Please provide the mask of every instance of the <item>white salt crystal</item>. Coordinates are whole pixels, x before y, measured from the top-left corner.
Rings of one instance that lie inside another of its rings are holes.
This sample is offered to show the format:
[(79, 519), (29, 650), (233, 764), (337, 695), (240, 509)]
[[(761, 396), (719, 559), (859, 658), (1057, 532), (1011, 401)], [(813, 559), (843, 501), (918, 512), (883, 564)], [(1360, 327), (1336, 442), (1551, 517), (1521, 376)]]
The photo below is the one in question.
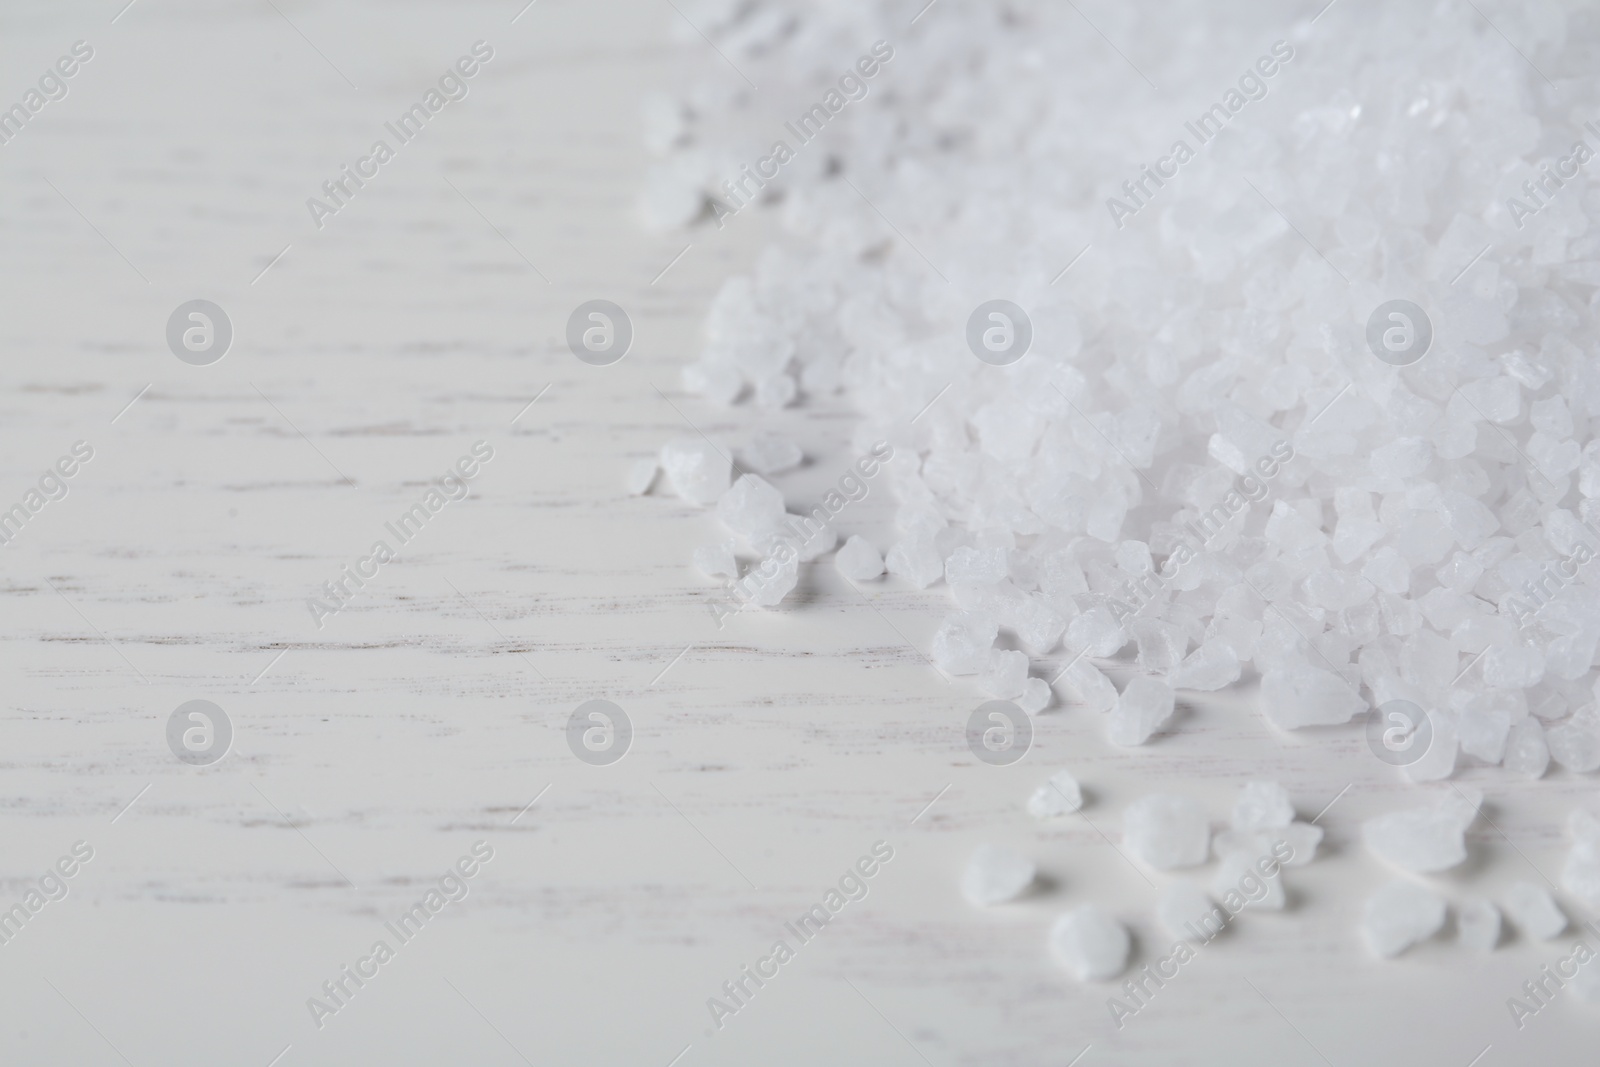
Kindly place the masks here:
[(1086, 659), (1079, 658), (1064, 670), (1062, 677), (1077, 693), (1089, 710), (1103, 712), (1111, 709), (1120, 698), (1114, 685), (1106, 675)]
[(1433, 936), (1443, 925), (1446, 917), (1446, 905), (1442, 898), (1422, 887), (1407, 881), (1395, 880), (1382, 887), (1364, 903), (1362, 918), (1362, 932), (1367, 945), (1378, 956), (1386, 958), (1393, 957), (1412, 945)]
[(1568, 720), (1545, 730), (1545, 738), (1551, 759), (1569, 770), (1580, 773), (1586, 773), (1600, 767), (1600, 730), (1594, 720), (1593, 709), (1589, 708), (1574, 713)]
[(626, 492), (633, 497), (647, 494), (659, 470), (659, 465), (655, 456), (634, 461), (628, 469), (624, 484)]
[(762, 433), (756, 435), (745, 448), (740, 451), (740, 459), (744, 467), (759, 474), (768, 475), (781, 473), (799, 467), (803, 459), (802, 451), (799, 446), (787, 438), (771, 433)]
[(1012, 849), (984, 843), (976, 849), (965, 870), (961, 884), (962, 893), (969, 902), (981, 907), (1005, 902), (1018, 898), (1032, 883), (1036, 874), (1034, 862)]
[(1049, 705), (1052, 695), (1049, 684), (1043, 678), (1029, 677), (1024, 683), (1022, 692), (1016, 701), (1020, 709), (1030, 716), (1042, 711)]
[(1166, 932), (1174, 939), (1203, 942), (1213, 937), (1227, 920), (1226, 915), (1197, 883), (1180, 878), (1171, 884), (1161, 898), (1157, 906), (1157, 918)]
[(1251, 781), (1242, 786), (1234, 807), (1231, 819), (1232, 829), (1239, 830), (1270, 829), (1287, 826), (1293, 821), (1295, 812), (1288, 793), (1279, 783), (1272, 781)]
[(991, 650), (988, 665), (979, 679), (979, 687), (990, 696), (1002, 699), (1010, 699), (1021, 695), (1027, 678), (1028, 658), (1023, 652), (1008, 650)]
[(1082, 795), (1079, 783), (1069, 772), (1062, 770), (1055, 773), (1043, 784), (1036, 788), (1027, 802), (1027, 811), (1037, 819), (1047, 819), (1078, 811), (1082, 805)]
[(919, 588), (925, 588), (943, 576), (944, 564), (931, 534), (913, 532), (893, 545), (886, 557), (886, 568), (889, 573), (906, 579)]
[(1476, 817), (1476, 808), (1451, 792), (1435, 805), (1404, 810), (1366, 820), (1362, 828), (1362, 836), (1368, 850), (1378, 857), (1404, 870), (1421, 873), (1431, 873), (1452, 868), (1467, 859), (1463, 833)]
[(1163, 682), (1146, 676), (1136, 676), (1126, 686), (1113, 709), (1107, 735), (1112, 743), (1126, 747), (1144, 744), (1173, 714), (1175, 703), (1173, 690)]
[(1260, 688), (1260, 707), (1271, 722), (1283, 729), (1297, 729), (1305, 726), (1341, 724), (1366, 711), (1367, 706), (1350, 684), (1330, 672), (1302, 663), (1265, 671)]
[(729, 486), (732, 465), (725, 454), (700, 437), (684, 437), (668, 443), (661, 449), (661, 464), (674, 491), (683, 499), (702, 506), (714, 505)]
[(1456, 723), (1458, 740), (1462, 751), (1492, 764), (1500, 763), (1505, 753), (1506, 742), (1511, 725), (1509, 712), (1501, 708), (1477, 705), (1463, 709)]
[(976, 674), (988, 667), (990, 650), (998, 633), (998, 626), (992, 619), (972, 612), (961, 611), (947, 616), (932, 640), (931, 654), (936, 664), (951, 674), (960, 675)]
[(737, 562), (733, 551), (734, 541), (730, 540), (720, 544), (704, 546), (696, 549), (693, 554), (693, 565), (703, 574), (711, 578), (721, 577), (736, 578), (738, 574)]
[(1592, 909), (1600, 909), (1600, 818), (1586, 808), (1576, 808), (1569, 814), (1568, 831), (1574, 842), (1567, 857), (1562, 876), (1562, 887)]
[(757, 406), (769, 410), (777, 410), (788, 406), (796, 397), (798, 391), (795, 379), (783, 373), (757, 383), (754, 396)]
[(876, 578), (884, 574), (884, 561), (874, 546), (859, 535), (852, 535), (840, 549), (835, 558), (835, 564), (840, 573), (852, 581), (862, 581)]
[(1458, 906), (1457, 913), (1458, 938), (1462, 946), (1483, 952), (1493, 951), (1499, 940), (1501, 920), (1499, 911), (1491, 901), (1482, 897), (1469, 897)]
[(1198, 865), (1207, 859), (1209, 851), (1210, 825), (1204, 809), (1188, 798), (1169, 794), (1152, 794), (1132, 803), (1124, 810), (1123, 835), (1125, 846), (1136, 857), (1153, 867), (1164, 870)]
[(1412, 565), (1391, 546), (1384, 546), (1371, 556), (1362, 567), (1362, 576), (1373, 583), (1378, 589), (1395, 594), (1405, 593), (1409, 589)]
[(1205, 691), (1215, 691), (1238, 680), (1242, 672), (1242, 664), (1233, 647), (1225, 641), (1219, 639), (1206, 642), (1189, 654), (1172, 674), (1170, 681), (1173, 688)]
[(1111, 656), (1121, 649), (1128, 639), (1127, 632), (1106, 607), (1097, 606), (1072, 618), (1068, 624), (1067, 635), (1069, 643), (1072, 647), (1085, 650), (1086, 654), (1096, 656)]
[(1547, 890), (1542, 887), (1526, 881), (1520, 881), (1513, 884), (1508, 891), (1504, 901), (1505, 911), (1518, 928), (1528, 937), (1538, 940), (1551, 940), (1567, 928), (1568, 919)]
[(1508, 771), (1534, 779), (1541, 778), (1548, 766), (1549, 753), (1542, 726), (1537, 719), (1528, 718), (1511, 727), (1505, 750), (1503, 765)]
[[(1302, 822), (1294, 822), (1284, 826), (1256, 830), (1223, 829), (1215, 834), (1214, 849), (1218, 854), (1241, 853), (1255, 857), (1288, 855), (1288, 859), (1278, 860), (1285, 867), (1297, 867), (1310, 863), (1323, 836), (1322, 827)], [(1287, 848), (1286, 854), (1282, 848), (1285, 844)]]
[(1175, 670), (1181, 662), (1187, 649), (1188, 637), (1184, 630), (1176, 625), (1156, 619), (1137, 619), (1128, 624), (1128, 629), (1136, 641), (1138, 652), (1137, 662), (1140, 669), (1156, 674), (1165, 675)]
[(1484, 682), (1490, 687), (1512, 689), (1528, 688), (1538, 683), (1544, 674), (1544, 659), (1539, 650), (1529, 643), (1493, 644), (1484, 655), (1480, 668)]
[(798, 583), (798, 556), (790, 555), (786, 562), (779, 562), (776, 558), (768, 557), (749, 571), (741, 584), (752, 591), (751, 602), (760, 607), (769, 608), (777, 606), (786, 595), (793, 590)]
[(1049, 936), (1050, 949), (1057, 960), (1082, 981), (1113, 978), (1126, 968), (1131, 940), (1126, 928), (1093, 904), (1085, 904), (1057, 918), (1052, 925)]
[(771, 535), (773, 531), (779, 528), (786, 516), (782, 493), (758, 475), (744, 474), (717, 501), (717, 514), (720, 521), (736, 534), (753, 544)]
[(1266, 863), (1275, 874), (1264, 878), (1256, 864), (1263, 857), (1243, 852), (1233, 852), (1222, 855), (1210, 886), (1212, 896), (1228, 904), (1227, 895), (1233, 892), (1246, 899), (1249, 906), (1272, 910), (1282, 910), (1286, 903), (1286, 895), (1275, 868)]
[(981, 549), (970, 547), (959, 547), (946, 559), (944, 567), (946, 581), (951, 584), (987, 585), (1002, 581), (1007, 575), (1007, 562), (1006, 551), (1002, 548)]

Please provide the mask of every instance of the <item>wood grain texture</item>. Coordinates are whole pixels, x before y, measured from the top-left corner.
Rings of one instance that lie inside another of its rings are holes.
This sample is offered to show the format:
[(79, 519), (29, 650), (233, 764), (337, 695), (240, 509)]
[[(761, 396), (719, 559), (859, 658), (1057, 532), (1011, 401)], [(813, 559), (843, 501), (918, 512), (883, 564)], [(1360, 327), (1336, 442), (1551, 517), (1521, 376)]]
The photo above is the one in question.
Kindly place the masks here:
[[(0, 503), (8, 506), (79, 439), (96, 455), (0, 554), (5, 748), (0, 757), (0, 904), (8, 905), (78, 839), (95, 858), (0, 951), (0, 1044), (13, 1064), (425, 1064), (1067, 1064), (1136, 1064), (1443, 1063), (1578, 1062), (1596, 1016), (1564, 1001), (1515, 1031), (1503, 1004), (1557, 949), (1515, 938), (1485, 959), (1439, 941), (1380, 966), (1354, 933), (1361, 900), (1389, 876), (1359, 849), (1359, 820), (1420, 799), (1346, 729), (1278, 736), (1256, 714), (1253, 691), (1185, 700), (1172, 728), (1138, 752), (1109, 747), (1100, 721), (1061, 692), (1020, 765), (980, 766), (963, 747), (965, 716), (982, 699), (969, 680), (945, 680), (924, 658), (949, 597), (883, 580), (854, 591), (826, 562), (808, 566), (790, 603), (715, 626), (689, 553), (723, 534), (707, 511), (622, 489), (627, 462), (697, 430), (737, 443), (764, 427), (801, 439), (809, 464), (781, 481), (792, 506), (808, 502), (847, 460), (851, 413), (834, 397), (766, 417), (699, 404), (676, 385), (716, 285), (754, 259), (772, 222), (752, 211), (724, 230), (652, 236), (638, 226), (639, 95), (678, 76), (670, 5), (627, 2), (495, 4), (139, 3), (131, 8), (75, 1), (4, 16), (2, 92), (13, 95), (77, 38), (97, 55), (0, 156)], [(1333, 798), (1324, 858), (1292, 874), (1289, 912), (1243, 919), (1118, 1031), (1101, 986), (1082, 987), (1049, 961), (1043, 938), (1056, 912), (1096, 900), (1133, 927), (1140, 966), (1165, 952), (1151, 909), (1169, 877), (1134, 868), (1117, 850), (1121, 807), (1158, 788), (1192, 794), (1223, 822), (1238, 782), (1279, 778), (1308, 819)], [(1560, 775), (1532, 784), (1465, 770), (1492, 798), (1467, 866), (1435, 881), (1453, 899), (1557, 874), (1565, 848), (1559, 821), (1594, 785)], [(303, 202), (478, 38), (497, 49), (465, 100), (453, 104), (320, 231)], [(479, 439), (495, 458), (346, 608), (317, 628), (304, 603)], [(496, 851), (469, 888), (318, 1029), (305, 1004), (480, 838)], [(894, 860), (718, 1032), (705, 1005), (880, 839)], [(979, 914), (955, 892), (964, 859), (980, 841), (1009, 842), (1037, 858), (1046, 883), (1026, 901)], [(580, 364), (560, 341), (569, 310), (596, 296), (622, 302), (638, 328), (628, 359), (607, 369)], [(237, 338), (220, 364), (189, 368), (166, 351), (162, 329), (173, 306), (202, 295), (228, 309)], [(171, 710), (196, 697), (224, 706), (238, 733), (229, 758), (207, 769), (178, 764), (163, 740)], [(599, 696), (624, 706), (636, 728), (632, 752), (613, 767), (587, 767), (569, 753), (563, 727), (576, 705)], [(1037, 825), (1021, 809), (1035, 783), (1064, 765), (1086, 784), (1084, 817)], [(877, 489), (841, 523), (885, 546), (892, 503)]]

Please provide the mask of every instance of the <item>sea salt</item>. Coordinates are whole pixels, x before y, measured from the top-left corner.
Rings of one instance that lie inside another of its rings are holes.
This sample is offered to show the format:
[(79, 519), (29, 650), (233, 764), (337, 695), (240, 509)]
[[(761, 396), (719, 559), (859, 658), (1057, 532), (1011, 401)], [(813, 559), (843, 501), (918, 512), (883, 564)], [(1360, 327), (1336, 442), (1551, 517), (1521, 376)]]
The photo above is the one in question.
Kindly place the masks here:
[(1180, 878), (1169, 885), (1157, 905), (1157, 919), (1169, 936), (1176, 940), (1203, 941), (1215, 933), (1224, 914), (1197, 883)]
[(1466, 859), (1464, 832), (1477, 816), (1474, 801), (1481, 802), (1481, 798), (1464, 799), (1453, 792), (1434, 805), (1399, 811), (1367, 820), (1362, 827), (1362, 838), (1369, 851), (1379, 858), (1404, 870), (1420, 873), (1431, 873), (1455, 867)]
[(962, 893), (969, 902), (981, 906), (988, 906), (1013, 900), (1022, 894), (1033, 882), (1036, 874), (1034, 862), (1012, 849), (984, 843), (976, 849), (965, 870), (961, 884)]
[(754, 436), (738, 454), (743, 467), (758, 474), (769, 476), (784, 473), (800, 466), (804, 457), (800, 446), (789, 439), (772, 433), (762, 433)]
[(1286, 827), (1293, 821), (1295, 812), (1287, 791), (1276, 781), (1251, 781), (1242, 786), (1234, 807), (1231, 819), (1231, 828), (1243, 831)]
[(1131, 942), (1128, 929), (1093, 904), (1084, 904), (1057, 918), (1052, 925), (1049, 934), (1050, 949), (1055, 958), (1081, 981), (1109, 979), (1119, 974), (1126, 968)]
[(1227, 904), (1230, 893), (1244, 897), (1248, 906), (1269, 910), (1282, 910), (1286, 903), (1286, 894), (1276, 869), (1271, 876), (1263, 876), (1256, 864), (1269, 854), (1258, 855), (1246, 852), (1231, 852), (1222, 855), (1210, 885), (1211, 895)]
[(1136, 676), (1126, 686), (1113, 709), (1107, 735), (1112, 743), (1122, 746), (1135, 746), (1144, 744), (1172, 715), (1174, 708), (1174, 695), (1171, 688), (1159, 680), (1143, 676)]
[(708, 577), (719, 577), (736, 578), (738, 574), (738, 567), (734, 553), (734, 542), (730, 540), (720, 544), (703, 546), (695, 550), (693, 560), (695, 567)]
[(1047, 781), (1036, 788), (1029, 798), (1027, 805), (1027, 811), (1037, 819), (1048, 819), (1075, 812), (1081, 808), (1083, 801), (1080, 784), (1069, 772), (1062, 770), (1054, 773)]
[(1434, 935), (1444, 924), (1447, 910), (1444, 899), (1412, 882), (1397, 880), (1385, 885), (1368, 898), (1363, 906), (1361, 928), (1366, 945), (1378, 956), (1388, 958), (1399, 954), (1409, 947)]
[(979, 689), (990, 696), (1002, 699), (1010, 699), (1022, 695), (1027, 680), (1028, 658), (1024, 653), (1010, 650), (991, 650), (987, 666), (980, 676), (978, 682)]
[(1320, 826), (1302, 822), (1293, 822), (1286, 825), (1272, 828), (1244, 830), (1229, 828), (1218, 831), (1214, 837), (1214, 847), (1217, 854), (1240, 853), (1258, 857), (1278, 854), (1273, 850), (1280, 842), (1289, 848), (1289, 858), (1280, 861), (1284, 867), (1300, 867), (1312, 861), (1324, 834)]
[(1210, 823), (1204, 809), (1188, 798), (1169, 794), (1154, 794), (1134, 802), (1125, 809), (1123, 817), (1123, 837), (1126, 848), (1134, 856), (1152, 867), (1163, 870), (1194, 866), (1206, 861), (1209, 853)]
[(915, 532), (895, 543), (887, 554), (885, 562), (888, 573), (905, 579), (919, 588), (925, 588), (941, 578), (944, 572), (944, 564), (932, 535), (921, 532)]
[(877, 578), (884, 573), (884, 559), (871, 544), (859, 535), (852, 535), (839, 550), (835, 558), (835, 565), (843, 576), (853, 581), (864, 581)]
[(686, 437), (670, 442), (662, 448), (660, 462), (669, 483), (677, 495), (690, 502), (703, 506), (714, 504), (728, 488), (731, 474), (731, 463), (724, 452), (699, 437)]
[(1528, 937), (1538, 940), (1550, 940), (1564, 931), (1568, 925), (1568, 919), (1547, 890), (1530, 882), (1518, 881), (1511, 886), (1504, 899), (1505, 911), (1515, 925)]
[(782, 493), (758, 475), (747, 474), (739, 477), (717, 502), (717, 516), (724, 525), (752, 545), (769, 536), (780, 527), (787, 515)]
[(991, 618), (972, 612), (961, 611), (948, 615), (932, 639), (931, 655), (937, 665), (951, 674), (960, 675), (976, 674), (987, 669), (989, 665), (989, 655), (999, 627)]
[(1461, 902), (1457, 909), (1458, 940), (1462, 946), (1481, 952), (1493, 951), (1499, 941), (1501, 921), (1500, 912), (1492, 902), (1482, 897), (1469, 897)]
[(629, 466), (623, 487), (630, 496), (638, 496), (647, 494), (654, 482), (659, 471), (659, 464), (655, 456), (637, 460)]
[(1024, 682), (1021, 694), (1016, 700), (1019, 708), (1029, 715), (1037, 714), (1047, 708), (1053, 696), (1049, 685), (1043, 678), (1031, 677)]
[(1600, 818), (1582, 807), (1571, 812), (1568, 821), (1568, 830), (1573, 842), (1566, 859), (1561, 878), (1561, 887), (1592, 909), (1600, 910)]

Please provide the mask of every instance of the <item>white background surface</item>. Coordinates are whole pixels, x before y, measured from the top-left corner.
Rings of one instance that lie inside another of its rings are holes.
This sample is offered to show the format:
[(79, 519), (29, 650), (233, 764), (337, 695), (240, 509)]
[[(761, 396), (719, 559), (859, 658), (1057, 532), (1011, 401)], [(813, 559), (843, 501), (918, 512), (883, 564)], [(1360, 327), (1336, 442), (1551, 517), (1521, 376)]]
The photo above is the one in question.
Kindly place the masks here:
[[(1360, 820), (1425, 798), (1368, 754), (1357, 728), (1276, 735), (1256, 713), (1252, 689), (1184, 706), (1172, 728), (1142, 751), (1110, 749), (1100, 721), (1059, 693), (1023, 763), (992, 769), (967, 754), (961, 730), (980, 696), (967, 679), (948, 683), (923, 658), (948, 594), (870, 582), (866, 604), (822, 562), (781, 610), (714, 625), (689, 553), (722, 534), (709, 514), (670, 498), (623, 495), (626, 464), (694, 426), (741, 444), (757, 420), (684, 398), (677, 380), (715, 286), (754, 258), (770, 221), (750, 211), (725, 230), (651, 236), (638, 227), (639, 95), (676, 77), (669, 4), (542, 0), (513, 23), (517, 2), (444, 5), (141, 1), (118, 18), (115, 2), (13, 6), (0, 17), (0, 101), (9, 106), (73, 40), (88, 39), (96, 56), (0, 156), (0, 497), (6, 507), (79, 438), (96, 457), (0, 555), (4, 586), (0, 870), (6, 907), (79, 839), (96, 857), (0, 954), (0, 1060), (20, 1064), (547, 1064), (1034, 1064), (1188, 1064), (1445, 1064), (1592, 1063), (1600, 1016), (1564, 1000), (1515, 1030), (1504, 1001), (1567, 946), (1512, 939), (1484, 958), (1439, 939), (1386, 964), (1369, 958), (1355, 933), (1361, 900), (1391, 875), (1359, 847)], [(1239, 920), (1118, 1032), (1101, 986), (1080, 985), (1048, 959), (1044, 934), (1055, 913), (1095, 900), (1134, 928), (1137, 966), (1165, 952), (1151, 910), (1168, 876), (1136, 869), (1113, 849), (1124, 805), (1157, 788), (1187, 793), (1225, 822), (1237, 784), (1255, 776), (1283, 780), (1307, 819), (1332, 800), (1323, 855), (1291, 874), (1288, 912)], [(1490, 796), (1466, 865), (1432, 882), (1452, 900), (1558, 875), (1566, 846), (1560, 820), (1593, 784), (1561, 774), (1526, 785), (1466, 769)], [(317, 630), (303, 603), (480, 438), (496, 449), (467, 501), (448, 506), (352, 606)], [(320, 232), (303, 203), (480, 37), (496, 49), (465, 101), (452, 104)], [(319, 1031), (305, 1003), (478, 838), (496, 849), (465, 902), (449, 907)], [(717, 1034), (704, 1004), (879, 839), (896, 849), (863, 902), (852, 904)], [(980, 914), (956, 892), (964, 859), (979, 841), (1010, 842), (1037, 859), (1047, 882), (1026, 901)], [(807, 444), (808, 467), (782, 480), (791, 507), (811, 503), (848, 460), (849, 412), (823, 403), (768, 421)], [(608, 369), (581, 365), (559, 340), (570, 309), (597, 296), (628, 307), (638, 334), (629, 358)], [(164, 347), (167, 314), (196, 296), (226, 307), (237, 333), (228, 358), (208, 369), (183, 366)], [(194, 697), (224, 706), (237, 730), (233, 753), (210, 769), (181, 766), (164, 745), (167, 715)], [(577, 762), (562, 731), (572, 708), (595, 696), (623, 705), (637, 728), (632, 752), (609, 769)], [(1021, 809), (1031, 787), (1062, 765), (1086, 784), (1086, 817), (1036, 825)], [(840, 524), (885, 546), (890, 503), (878, 490)]]

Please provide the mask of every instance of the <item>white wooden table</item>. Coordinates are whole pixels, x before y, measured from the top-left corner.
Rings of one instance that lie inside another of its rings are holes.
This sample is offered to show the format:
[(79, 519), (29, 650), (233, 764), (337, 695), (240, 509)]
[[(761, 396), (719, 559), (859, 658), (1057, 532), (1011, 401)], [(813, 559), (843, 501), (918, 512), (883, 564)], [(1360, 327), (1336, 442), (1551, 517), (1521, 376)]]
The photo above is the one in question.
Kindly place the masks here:
[[(695, 428), (740, 443), (758, 420), (683, 397), (677, 379), (719, 280), (751, 262), (771, 223), (752, 211), (721, 232), (651, 236), (638, 226), (639, 95), (676, 77), (670, 6), (644, 1), (440, 4), (143, 0), (131, 7), (78, 0), (0, 14), (0, 103), (9, 104), (79, 38), (95, 55), (0, 154), (0, 506), (9, 507), (78, 439), (95, 455), (0, 553), (4, 587), (1, 906), (8, 907), (79, 840), (94, 856), (0, 951), (0, 1059), (9, 1064), (245, 1064), (1049, 1064), (1156, 1064), (1444, 1064), (1591, 1061), (1597, 1014), (1562, 1002), (1515, 1031), (1504, 1003), (1557, 950), (1516, 940), (1484, 959), (1437, 940), (1385, 965), (1369, 959), (1354, 933), (1361, 900), (1388, 876), (1358, 845), (1359, 820), (1421, 798), (1346, 730), (1275, 736), (1245, 693), (1185, 703), (1176, 728), (1142, 751), (1111, 749), (1095, 714), (1056, 703), (1023, 763), (994, 769), (968, 755), (961, 730), (980, 696), (968, 679), (949, 684), (923, 658), (948, 594), (876, 582), (865, 604), (826, 563), (808, 567), (790, 604), (715, 627), (689, 553), (721, 533), (708, 511), (621, 491), (627, 462)], [(1134, 927), (1137, 966), (1165, 951), (1151, 911), (1166, 877), (1136, 870), (1113, 849), (1124, 804), (1158, 788), (1192, 794), (1224, 821), (1239, 781), (1276, 776), (1309, 818), (1332, 799), (1324, 857), (1292, 875), (1289, 912), (1240, 921), (1118, 1032), (1101, 986), (1081, 986), (1048, 959), (1045, 928), (1067, 906), (1096, 900)], [(1593, 784), (1561, 776), (1522, 786), (1474, 770), (1496, 825), (1474, 828), (1471, 863), (1436, 882), (1454, 898), (1560, 872), (1563, 815)], [(319, 231), (304, 203), (480, 38), (496, 51), (471, 84)], [(304, 603), (480, 439), (495, 458), (350, 604), (318, 629)], [(880, 839), (894, 860), (718, 1032), (705, 1005)], [(307, 1004), (480, 839), (495, 857), (319, 1029)], [(956, 892), (964, 859), (980, 841), (1009, 842), (1036, 857), (1049, 883), (1026, 901), (980, 914)], [(827, 405), (786, 411), (768, 423), (806, 444), (809, 466), (781, 480), (792, 506), (809, 501), (847, 460), (850, 412)], [(580, 364), (560, 340), (571, 308), (597, 296), (624, 304), (638, 331), (629, 357), (606, 369)], [(594, 697), (622, 705), (636, 728), (628, 757), (606, 768), (582, 764), (566, 746), (567, 716)], [(217, 702), (237, 731), (228, 757), (205, 768), (180, 764), (165, 743), (168, 716), (192, 698)], [(166, 317), (195, 297), (222, 305), (236, 333), (223, 361), (189, 367), (166, 350)], [(1036, 825), (1020, 806), (1035, 783), (1062, 765), (1086, 783), (1086, 817)], [(885, 545), (892, 504), (877, 491), (843, 525)]]

